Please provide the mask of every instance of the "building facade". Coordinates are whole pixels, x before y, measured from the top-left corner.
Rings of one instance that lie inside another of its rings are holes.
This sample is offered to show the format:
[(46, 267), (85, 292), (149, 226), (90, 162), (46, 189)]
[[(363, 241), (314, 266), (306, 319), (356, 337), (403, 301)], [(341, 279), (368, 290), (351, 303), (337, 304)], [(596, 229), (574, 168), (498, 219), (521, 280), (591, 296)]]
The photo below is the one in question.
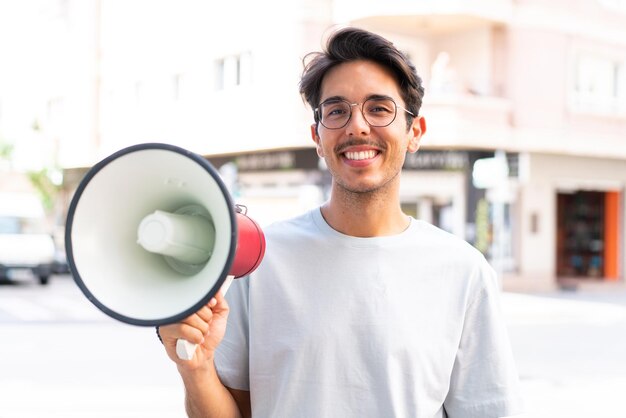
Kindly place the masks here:
[[(326, 198), (329, 176), (315, 154), (309, 132), (312, 114), (297, 94), (302, 61), (308, 51), (319, 49), (333, 26), (350, 25), (373, 30), (389, 38), (412, 59), (427, 86), (422, 112), (429, 127), (419, 152), (406, 158), (401, 191), (403, 210), (435, 224), (467, 240), (485, 253), (499, 271), (511, 279), (504, 285), (546, 288), (566, 279), (612, 282), (624, 280), (626, 153), (626, 1), (622, 0), (481, 0), (465, 1), (389, 0), (383, 3), (370, 0), (233, 1), (214, 6), (206, 2), (143, 1), (124, 2), (97, 0), (90, 2), (64, 1), (67, 38), (88, 37), (80, 69), (92, 75), (82, 88), (50, 102), (53, 110), (48, 115), (58, 146), (59, 164), (67, 169), (87, 167), (121, 147), (142, 142), (171, 142), (204, 155), (219, 168), (235, 196), (256, 212), (265, 224), (319, 204)], [(82, 103), (86, 115), (76, 132), (64, 127), (71, 114), (54, 110), (61, 104)]]

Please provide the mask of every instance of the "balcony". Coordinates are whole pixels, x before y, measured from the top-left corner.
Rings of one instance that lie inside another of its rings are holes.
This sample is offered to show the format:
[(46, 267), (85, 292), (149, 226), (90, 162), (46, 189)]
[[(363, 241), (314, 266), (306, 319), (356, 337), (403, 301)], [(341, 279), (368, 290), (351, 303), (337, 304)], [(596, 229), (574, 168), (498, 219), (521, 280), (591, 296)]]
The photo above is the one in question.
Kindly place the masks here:
[(421, 114), (426, 118), (428, 130), (422, 144), (427, 148), (475, 148), (493, 149), (497, 148), (515, 150), (511, 142), (512, 130), (510, 123), (511, 107), (510, 101), (502, 98), (465, 95), (426, 97), (423, 105)]
[(389, 0), (384, 2), (369, 0), (335, 0), (333, 14), (336, 22), (345, 22), (381, 31), (389, 31), (414, 36), (423, 36), (427, 34), (437, 34), (453, 32), (492, 25), (509, 21), (511, 16), (512, 0), (416, 0)]

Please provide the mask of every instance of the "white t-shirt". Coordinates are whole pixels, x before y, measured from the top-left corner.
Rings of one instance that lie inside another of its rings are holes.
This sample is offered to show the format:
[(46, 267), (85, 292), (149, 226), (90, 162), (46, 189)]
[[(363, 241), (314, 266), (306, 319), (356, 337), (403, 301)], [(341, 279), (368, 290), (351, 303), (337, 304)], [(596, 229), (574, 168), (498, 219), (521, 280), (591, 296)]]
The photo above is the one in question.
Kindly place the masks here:
[(409, 417), (436, 418), (448, 416), (452, 418), (494, 418), (518, 413), (521, 405), (516, 371), (505, 326), (501, 318), (495, 274), (482, 255), (466, 242), (425, 222), (412, 219), (409, 228), (399, 235), (368, 238), (346, 236), (332, 229), (324, 220), (318, 208), (295, 219), (274, 224), (264, 230), (267, 243), (265, 257), (260, 267), (249, 277), (235, 280), (227, 296), (231, 308), (226, 335), (216, 354), (216, 366), (222, 382), (228, 387), (250, 391), (253, 417), (266, 418)]

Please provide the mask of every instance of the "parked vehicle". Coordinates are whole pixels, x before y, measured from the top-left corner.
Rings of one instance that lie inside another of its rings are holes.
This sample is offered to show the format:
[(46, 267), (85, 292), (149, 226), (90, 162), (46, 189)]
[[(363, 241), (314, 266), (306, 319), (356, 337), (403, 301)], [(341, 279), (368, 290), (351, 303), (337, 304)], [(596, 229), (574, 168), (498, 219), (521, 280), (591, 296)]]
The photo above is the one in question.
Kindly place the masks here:
[(16, 193), (0, 193), (0, 278), (12, 280), (21, 279), (27, 276), (34, 277), (43, 285), (47, 284), (55, 266), (56, 254), (55, 244), (52, 236), (48, 231), (44, 210), (39, 200), (35, 195)]

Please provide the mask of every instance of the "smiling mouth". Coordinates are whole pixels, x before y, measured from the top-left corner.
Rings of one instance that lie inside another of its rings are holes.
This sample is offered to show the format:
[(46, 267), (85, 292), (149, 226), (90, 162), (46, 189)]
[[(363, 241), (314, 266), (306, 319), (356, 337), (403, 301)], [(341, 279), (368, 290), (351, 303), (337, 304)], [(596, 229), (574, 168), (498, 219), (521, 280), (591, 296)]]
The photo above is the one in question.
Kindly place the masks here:
[(372, 150), (368, 150), (366, 151), (345, 152), (344, 155), (348, 160), (352, 160), (356, 161), (370, 159), (374, 158), (378, 153), (378, 151)]

